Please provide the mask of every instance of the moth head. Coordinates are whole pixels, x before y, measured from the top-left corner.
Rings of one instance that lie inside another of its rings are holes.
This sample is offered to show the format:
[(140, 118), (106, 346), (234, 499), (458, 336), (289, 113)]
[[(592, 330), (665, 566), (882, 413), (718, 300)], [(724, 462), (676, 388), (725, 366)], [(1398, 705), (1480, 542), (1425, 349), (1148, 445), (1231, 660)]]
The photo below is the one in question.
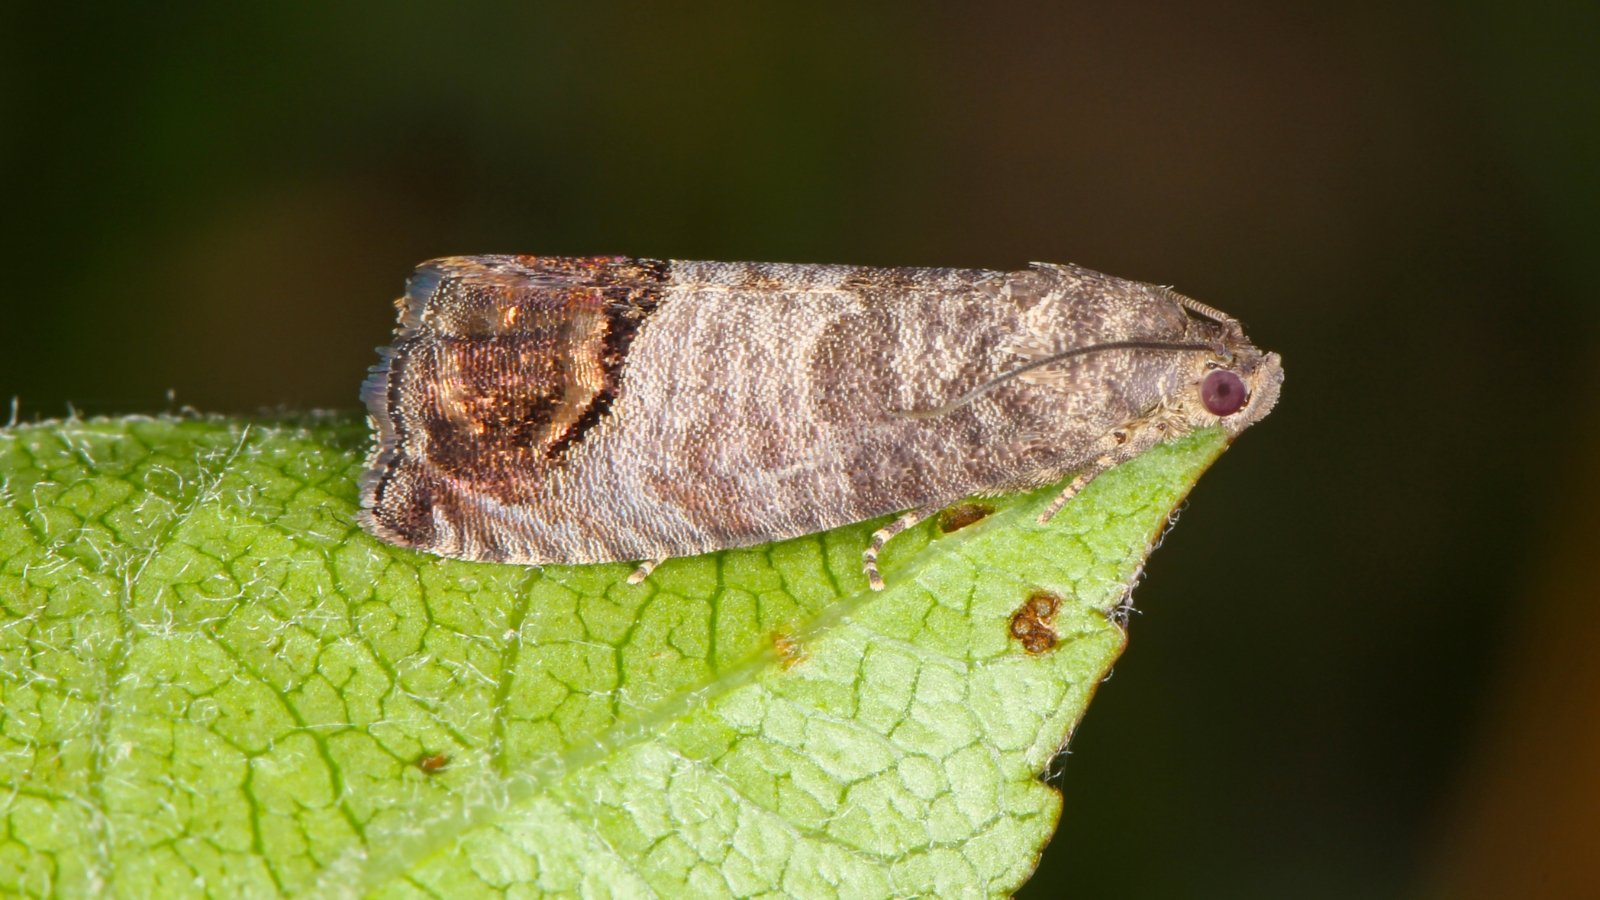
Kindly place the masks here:
[(1189, 417), (1195, 426), (1220, 425), (1235, 435), (1267, 414), (1275, 404), (1283, 379), (1283, 372), (1278, 354), (1261, 353), (1252, 347), (1248, 354), (1234, 354), (1231, 360), (1208, 360), (1191, 386), (1192, 402), (1183, 404), (1190, 409)]
[(1187, 388), (1174, 404), (1190, 427), (1222, 426), (1233, 436), (1266, 415), (1275, 405), (1284, 376), (1278, 354), (1262, 352), (1251, 343), (1236, 320), (1188, 298), (1171, 291), (1171, 295), (1194, 319), (1192, 327), (1210, 348), (1193, 354)]
[[(1024, 361), (999, 371), (963, 393), (933, 407), (889, 410), (895, 416), (923, 419), (937, 418), (962, 408), (1002, 386), (1018, 381), (1062, 391), (1101, 390), (1114, 410), (1162, 422), (1164, 434), (1221, 426), (1233, 437), (1268, 413), (1275, 403), (1283, 376), (1278, 355), (1261, 351), (1248, 341), (1236, 319), (1163, 286), (1123, 281), (1072, 267), (1034, 265), (1036, 269), (1077, 279), (1091, 278), (1115, 283), (1096, 292), (1041, 292), (1062, 301), (1054, 306), (1040, 302), (1029, 313), (1039, 313), (1033, 328), (1004, 348)], [(1060, 345), (1049, 328), (1052, 319), (1060, 319), (1065, 333), (1088, 330), (1094, 337)], [(1092, 328), (1080, 321), (1084, 308), (1091, 312)]]

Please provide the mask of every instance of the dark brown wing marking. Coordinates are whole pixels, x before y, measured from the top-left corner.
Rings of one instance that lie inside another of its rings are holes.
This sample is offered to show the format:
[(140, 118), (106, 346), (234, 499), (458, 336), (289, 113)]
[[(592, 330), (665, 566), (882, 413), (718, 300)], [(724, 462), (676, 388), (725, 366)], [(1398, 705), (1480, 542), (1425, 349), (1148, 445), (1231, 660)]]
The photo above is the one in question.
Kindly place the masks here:
[[(628, 349), (642, 324), (661, 304), (669, 274), (666, 262), (619, 257), (482, 256), (434, 260), (416, 267), (399, 302), (402, 326), (393, 347), (383, 349), (361, 393), (378, 430), (378, 448), (363, 487), (363, 504), (400, 531), (423, 525), (404, 521), (423, 512), (437, 477), (472, 484), (474, 489), (513, 502), (607, 416), (620, 390)], [(386, 494), (398, 488), (397, 505), (408, 509), (387, 509)]]

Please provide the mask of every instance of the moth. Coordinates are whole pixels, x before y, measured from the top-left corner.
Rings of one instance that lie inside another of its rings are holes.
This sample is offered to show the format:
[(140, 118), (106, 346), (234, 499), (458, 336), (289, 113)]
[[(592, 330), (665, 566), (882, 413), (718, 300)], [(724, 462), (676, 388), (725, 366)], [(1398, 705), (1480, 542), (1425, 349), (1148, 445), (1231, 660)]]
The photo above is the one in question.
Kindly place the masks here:
[(1220, 426), (1233, 438), (1272, 409), (1284, 377), (1278, 355), (1254, 348), (1235, 319), (1166, 287), (1116, 278), (1074, 265), (1035, 264), (1021, 271), (708, 262), (497, 255), (445, 258), (418, 265), (399, 300), (398, 332), (362, 388), (377, 440), (361, 485), (360, 524), (382, 540), (448, 557), (525, 564), (640, 561), (635, 581), (665, 558), (761, 544), (897, 513), (863, 551), (863, 567), (872, 589), (883, 588), (877, 556), (892, 536), (963, 498), (1026, 490), (1075, 476), (1040, 518), (1045, 522), (1097, 475), (1147, 449), (1200, 427)]

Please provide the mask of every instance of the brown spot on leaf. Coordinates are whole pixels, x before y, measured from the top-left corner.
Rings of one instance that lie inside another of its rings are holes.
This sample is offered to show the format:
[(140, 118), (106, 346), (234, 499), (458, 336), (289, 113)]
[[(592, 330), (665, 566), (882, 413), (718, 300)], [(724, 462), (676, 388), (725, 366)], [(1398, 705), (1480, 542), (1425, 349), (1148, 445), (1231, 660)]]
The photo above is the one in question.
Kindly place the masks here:
[(446, 753), (436, 753), (431, 755), (420, 757), (415, 764), (426, 774), (433, 774), (439, 772), (448, 765), (450, 758)]
[(781, 631), (773, 632), (771, 637), (780, 665), (784, 670), (788, 670), (805, 659), (805, 652), (798, 638), (792, 634)]
[(938, 527), (941, 533), (948, 534), (979, 522), (994, 512), (994, 506), (984, 503), (971, 502), (959, 504), (941, 511), (938, 518)]
[(1049, 651), (1056, 646), (1058, 639), (1053, 623), (1062, 598), (1044, 591), (1034, 591), (1010, 618), (1009, 633), (1022, 644), (1024, 651), (1030, 655), (1039, 655)]

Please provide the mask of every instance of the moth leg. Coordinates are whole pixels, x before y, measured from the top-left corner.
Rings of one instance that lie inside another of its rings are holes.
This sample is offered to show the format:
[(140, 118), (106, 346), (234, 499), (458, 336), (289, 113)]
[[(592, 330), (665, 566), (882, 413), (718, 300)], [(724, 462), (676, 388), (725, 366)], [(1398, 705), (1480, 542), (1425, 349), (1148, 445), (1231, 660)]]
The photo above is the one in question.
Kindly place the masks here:
[(1096, 459), (1077, 475), (1057, 497), (1053, 499), (1037, 519), (1039, 524), (1046, 524), (1075, 496), (1097, 477), (1114, 466), (1121, 460), (1113, 454), (1105, 454)]
[(630, 574), (626, 580), (628, 584), (638, 584), (643, 582), (659, 564), (665, 560), (665, 558), (654, 559), (641, 561), (633, 573)]
[(889, 540), (938, 511), (938, 507), (926, 507), (906, 512), (890, 523), (874, 532), (871, 542), (863, 554), (863, 568), (869, 580), (869, 587), (876, 592), (884, 589), (885, 584), (877, 565), (878, 555)]

